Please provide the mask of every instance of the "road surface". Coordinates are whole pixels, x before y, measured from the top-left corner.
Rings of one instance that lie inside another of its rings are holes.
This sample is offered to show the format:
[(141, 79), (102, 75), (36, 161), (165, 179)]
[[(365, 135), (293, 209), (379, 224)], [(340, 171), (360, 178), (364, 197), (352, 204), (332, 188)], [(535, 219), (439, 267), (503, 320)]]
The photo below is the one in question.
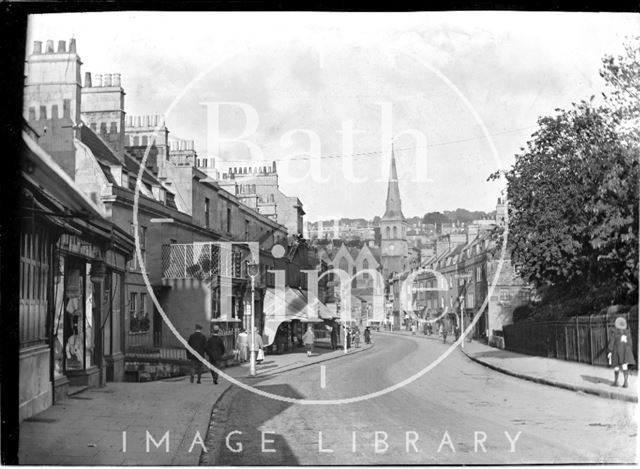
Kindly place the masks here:
[[(606, 463), (629, 463), (635, 461), (636, 424), (633, 404), (596, 397), (526, 381), (498, 373), (471, 361), (457, 349), (432, 371), (411, 384), (380, 397), (343, 405), (304, 405), (287, 403), (259, 396), (234, 386), (224, 396), (215, 410), (206, 444), (209, 450), (202, 461), (214, 465), (385, 464), (430, 464)], [(437, 358), (447, 347), (438, 341), (416, 337), (373, 334), (374, 346), (371, 350), (267, 378), (246, 381), (265, 391), (288, 397), (310, 399), (338, 399), (363, 395), (386, 388), (411, 376)]]

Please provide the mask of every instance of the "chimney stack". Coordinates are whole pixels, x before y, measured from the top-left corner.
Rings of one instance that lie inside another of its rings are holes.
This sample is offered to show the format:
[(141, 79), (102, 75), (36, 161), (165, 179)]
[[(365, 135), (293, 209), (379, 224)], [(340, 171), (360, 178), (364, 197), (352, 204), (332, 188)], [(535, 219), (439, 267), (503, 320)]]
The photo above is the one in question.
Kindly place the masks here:
[(91, 72), (85, 72), (85, 81), (84, 86), (87, 88), (91, 88), (92, 86), (92, 81)]
[(71, 38), (69, 44), (69, 53), (73, 54), (76, 53), (76, 40), (73, 38)]
[(49, 54), (54, 53), (54, 49), (53, 40), (47, 40), (46, 45), (46, 53)]
[(62, 40), (59, 40), (58, 43), (58, 53), (66, 53), (66, 41)]
[(38, 54), (42, 54), (42, 41), (34, 41), (33, 54), (34, 55)]

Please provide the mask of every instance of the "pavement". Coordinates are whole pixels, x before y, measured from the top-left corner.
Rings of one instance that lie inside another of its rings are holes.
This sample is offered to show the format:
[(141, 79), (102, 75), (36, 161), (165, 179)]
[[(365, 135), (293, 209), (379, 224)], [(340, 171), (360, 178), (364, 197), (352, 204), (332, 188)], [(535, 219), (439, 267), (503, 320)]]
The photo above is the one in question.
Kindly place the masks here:
[[(21, 423), (20, 428), (19, 463), (29, 465), (173, 465), (194, 466), (199, 464), (213, 410), (217, 402), (232, 384), (221, 376), (218, 385), (214, 385), (209, 372), (203, 374), (202, 384), (191, 384), (188, 376), (141, 383), (112, 382), (103, 388), (92, 388), (76, 394)], [(316, 348), (312, 357), (307, 357), (303, 348), (281, 355), (267, 355), (264, 362), (257, 366), (257, 378), (276, 376), (285, 372), (365, 352), (374, 346), (362, 344), (359, 348), (353, 348), (348, 351)], [(249, 374), (248, 363), (220, 370), (233, 378), (246, 378)]]
[[(637, 370), (632, 370), (629, 377), (629, 388), (622, 388), (623, 378), (620, 372), (618, 387), (611, 386), (613, 379), (613, 370), (609, 368), (570, 361), (521, 354), (497, 348), (475, 341), (465, 341), (464, 348), (459, 349), (468, 357), (476, 362), (497, 371), (519, 378), (543, 384), (602, 397), (630, 402), (638, 403), (638, 387)], [(442, 341), (441, 337), (434, 335), (429, 336), (417, 332), (414, 337)], [(389, 334), (412, 335), (410, 331), (381, 331), (380, 334)], [(452, 343), (452, 336), (447, 342)]]

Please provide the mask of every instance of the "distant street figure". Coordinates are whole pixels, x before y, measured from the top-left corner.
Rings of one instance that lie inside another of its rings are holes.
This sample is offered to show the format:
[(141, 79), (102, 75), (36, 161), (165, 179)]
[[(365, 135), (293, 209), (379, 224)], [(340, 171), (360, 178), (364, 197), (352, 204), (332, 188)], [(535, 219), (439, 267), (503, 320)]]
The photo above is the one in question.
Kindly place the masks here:
[(615, 321), (615, 329), (610, 333), (607, 358), (608, 356), (609, 365), (614, 367), (614, 380), (611, 386), (617, 386), (620, 368), (622, 368), (624, 380), (623, 387), (628, 387), (628, 365), (637, 365), (633, 355), (632, 339), (630, 331), (627, 327), (626, 319), (622, 317), (618, 317)]
[(355, 348), (359, 348), (360, 336), (360, 331), (358, 327), (356, 326), (353, 331), (353, 340), (354, 346)]
[[(188, 339), (188, 345), (204, 358), (207, 340), (202, 332), (202, 326), (199, 324), (195, 324), (195, 332), (190, 335)], [(187, 349), (187, 358), (191, 361), (190, 376), (190, 382), (194, 383), (194, 374), (197, 375), (197, 383), (201, 383), (202, 366), (202, 362)]]
[[(225, 351), (225, 347), (222, 338), (219, 334), (219, 326), (215, 325), (214, 324), (212, 334), (206, 343), (206, 350), (209, 357), (210, 361), (213, 366), (218, 367), (218, 366), (224, 355)], [(214, 386), (218, 384), (218, 375), (216, 371), (212, 370), (211, 371)]]
[(331, 339), (331, 349), (333, 350), (337, 349), (338, 339), (338, 332), (337, 327), (334, 323), (331, 327), (330, 337)]
[(443, 339), (443, 343), (446, 343), (448, 333), (447, 328), (445, 323), (443, 322), (440, 327), (441, 327), (441, 331)]
[(370, 344), (371, 343), (370, 338), (370, 328), (367, 326), (364, 331), (364, 339), (366, 344)]
[(240, 363), (244, 363), (248, 361), (249, 357), (249, 335), (243, 327), (238, 335), (237, 342), (239, 353), (239, 359)]
[(311, 357), (315, 340), (315, 336), (313, 331), (313, 327), (308, 324), (307, 329), (302, 338), (306, 351), (308, 357)]

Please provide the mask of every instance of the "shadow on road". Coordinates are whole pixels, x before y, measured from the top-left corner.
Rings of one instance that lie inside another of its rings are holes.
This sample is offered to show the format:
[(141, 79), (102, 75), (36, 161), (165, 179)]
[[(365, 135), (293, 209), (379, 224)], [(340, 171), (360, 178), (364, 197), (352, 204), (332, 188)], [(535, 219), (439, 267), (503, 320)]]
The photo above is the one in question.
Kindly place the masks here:
[[(299, 461), (284, 437), (291, 436), (291, 432), (269, 426), (269, 422), (294, 404), (263, 397), (234, 386), (222, 398), (214, 410), (206, 445), (210, 453), (208, 465), (242, 466), (249, 465), (298, 465)], [(299, 399), (304, 398), (290, 386), (285, 384), (269, 385), (259, 385), (260, 378), (247, 380), (256, 388), (272, 394), (292, 398)]]
[(601, 378), (603, 377), (584, 375), (580, 375), (582, 379), (588, 382), (598, 384), (609, 384), (613, 381), (611, 379)]

